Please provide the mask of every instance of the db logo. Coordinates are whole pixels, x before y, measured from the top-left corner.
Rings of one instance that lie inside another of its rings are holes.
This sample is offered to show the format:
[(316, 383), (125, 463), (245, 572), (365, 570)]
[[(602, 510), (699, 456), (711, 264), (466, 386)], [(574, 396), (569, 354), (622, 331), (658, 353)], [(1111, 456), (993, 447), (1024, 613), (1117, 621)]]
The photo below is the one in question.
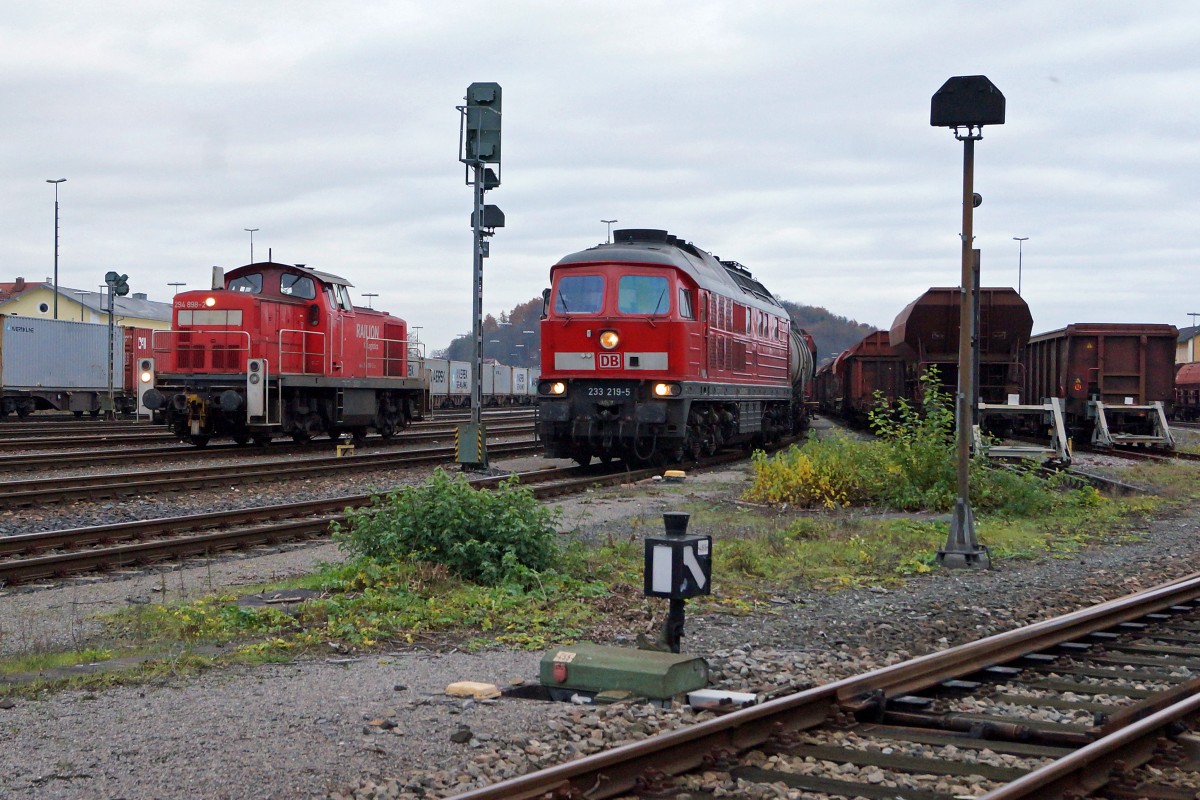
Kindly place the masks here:
[(621, 353), (600, 353), (598, 356), (598, 367), (601, 369), (621, 369)]
[(1080, 379), (1076, 378), (1074, 382), (1073, 390), (1077, 392), (1082, 390), (1082, 384)]

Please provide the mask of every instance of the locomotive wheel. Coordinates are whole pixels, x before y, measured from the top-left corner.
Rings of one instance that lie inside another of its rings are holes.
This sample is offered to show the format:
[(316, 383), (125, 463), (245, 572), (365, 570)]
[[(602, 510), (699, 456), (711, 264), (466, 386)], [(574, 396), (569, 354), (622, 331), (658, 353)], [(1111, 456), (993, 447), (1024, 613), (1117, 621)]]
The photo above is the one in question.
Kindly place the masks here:
[(249, 434), (244, 432), (239, 432), (232, 435), (232, 438), (237, 445), (245, 445), (249, 442), (250, 438)]
[(199, 448), (203, 448), (209, 443), (210, 437), (209, 435), (191, 435), (189, 438), (190, 443)]
[(392, 422), (389, 421), (380, 426), (377, 426), (377, 430), (381, 438), (385, 440), (391, 439), (396, 434), (396, 428)]
[(270, 444), (272, 440), (272, 436), (267, 433), (260, 433), (252, 435), (252, 440), (256, 445), (264, 447)]
[(292, 438), (295, 443), (305, 443), (310, 441), (311, 437), (307, 430), (296, 430), (291, 433)]
[(585, 453), (577, 453), (572, 456), (572, 458), (580, 467), (588, 467), (592, 458), (590, 451)]

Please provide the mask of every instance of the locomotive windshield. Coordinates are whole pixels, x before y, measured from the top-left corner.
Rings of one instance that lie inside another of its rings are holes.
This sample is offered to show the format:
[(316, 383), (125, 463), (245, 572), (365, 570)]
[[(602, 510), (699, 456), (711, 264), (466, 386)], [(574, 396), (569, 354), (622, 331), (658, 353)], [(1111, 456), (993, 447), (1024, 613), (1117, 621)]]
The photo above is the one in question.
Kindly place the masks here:
[(604, 290), (604, 277), (596, 275), (564, 276), (558, 283), (554, 308), (557, 313), (598, 313), (602, 310)]
[(257, 294), (261, 293), (262, 287), (262, 275), (258, 273), (244, 274), (230, 281), (227, 288), (232, 291)]
[(310, 276), (286, 273), (281, 276), (280, 292), (284, 295), (308, 300), (316, 298), (316, 283)]
[(660, 315), (668, 313), (670, 304), (669, 287), (667, 278), (663, 276), (625, 275), (620, 278), (618, 286), (618, 313), (633, 315)]

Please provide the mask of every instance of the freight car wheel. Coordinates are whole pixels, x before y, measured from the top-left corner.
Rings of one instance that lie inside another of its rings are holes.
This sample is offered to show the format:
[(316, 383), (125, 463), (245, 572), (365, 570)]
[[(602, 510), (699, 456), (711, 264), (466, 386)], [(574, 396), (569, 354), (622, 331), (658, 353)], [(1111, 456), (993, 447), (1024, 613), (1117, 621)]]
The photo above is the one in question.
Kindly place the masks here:
[(264, 447), (270, 444), (272, 440), (272, 436), (267, 433), (259, 433), (253, 435), (252, 438), (254, 444), (259, 446)]
[(209, 435), (191, 435), (189, 438), (190, 443), (199, 448), (203, 448), (209, 443), (210, 437)]
[(239, 433), (233, 434), (232, 438), (237, 445), (245, 445), (249, 442), (250, 438), (249, 433), (240, 432)]

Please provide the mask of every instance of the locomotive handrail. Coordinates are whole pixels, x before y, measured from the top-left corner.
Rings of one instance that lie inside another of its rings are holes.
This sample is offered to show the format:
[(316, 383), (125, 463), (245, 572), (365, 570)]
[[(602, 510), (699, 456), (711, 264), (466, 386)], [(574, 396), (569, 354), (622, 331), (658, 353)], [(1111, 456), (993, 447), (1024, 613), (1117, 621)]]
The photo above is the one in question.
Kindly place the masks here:
[[(388, 366), (390, 362), (399, 361), (407, 366), (408, 362), (415, 355), (409, 351), (411, 347), (419, 348), (415, 358), (421, 361), (425, 360), (424, 351), (425, 343), (412, 341), (407, 339), (390, 339), (379, 337), (368, 337), (364, 340), (368, 345), (364, 350), (365, 364), (368, 374), (370, 374), (370, 367), (374, 359), (370, 354), (369, 343), (374, 342), (384, 342), (383, 353), (387, 352), (386, 344), (399, 344), (403, 353), (399, 356), (389, 357), (385, 355), (378, 359), (383, 362), (381, 376), (389, 377)], [(407, 374), (406, 368), (406, 377), (414, 377)]]
[[(174, 348), (167, 345), (160, 346), (158, 342), (160, 333), (164, 339), (169, 336), (190, 335), (194, 334), (205, 335), (219, 334), (224, 336), (245, 337), (245, 345), (232, 351), (250, 353), (250, 335), (249, 331), (222, 329), (191, 328), (178, 330), (152, 330), (151, 335), (151, 351), (156, 354), (162, 353), (167, 354), (172, 353), (176, 355), (175, 368), (180, 368), (178, 362), (178, 354), (183, 351), (178, 344)], [(203, 352), (209, 352), (206, 348)]]
[[(301, 365), (300, 374), (312, 374), (307, 368), (307, 360), (310, 355), (322, 357), (322, 369), (314, 372), (318, 374), (322, 372), (332, 374), (332, 352), (325, 347), (325, 333), (320, 331), (311, 331), (300, 329), (291, 329), (281, 328), (278, 333), (279, 337), (277, 352), (279, 356), (279, 370), (280, 374), (284, 373), (285, 356), (299, 355), (301, 359)], [(284, 351), (284, 335), (290, 333), (300, 333), (300, 351)], [(320, 351), (309, 352), (307, 346), (307, 339), (309, 335), (321, 337), (322, 346)]]

